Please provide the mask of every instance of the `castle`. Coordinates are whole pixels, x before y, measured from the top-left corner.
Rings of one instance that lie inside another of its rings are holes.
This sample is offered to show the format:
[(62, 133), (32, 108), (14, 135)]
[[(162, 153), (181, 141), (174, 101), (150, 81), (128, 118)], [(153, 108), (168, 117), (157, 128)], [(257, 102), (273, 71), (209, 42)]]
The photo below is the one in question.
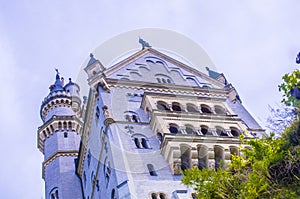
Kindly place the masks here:
[(105, 66), (92, 53), (84, 70), (88, 75), (89, 93), (88, 97), (81, 101), (79, 85), (71, 80), (66, 84), (58, 72), (54, 84), (50, 86), (50, 93), (42, 102), (40, 113), (43, 123), (39, 128), (37, 134), (38, 148), (44, 154), (43, 171), (42, 176), (45, 181), (45, 191), (46, 199), (94, 199), (98, 198), (109, 199), (123, 198), (134, 199), (182, 199), (193, 198), (193, 190), (181, 184), (182, 170), (194, 167), (215, 169), (226, 165), (230, 160), (232, 154), (239, 154), (240, 141), (237, 137), (241, 134), (248, 138), (260, 136), (264, 131), (243, 106), (240, 98), (235, 88), (227, 80), (224, 74), (216, 72), (206, 65), (201, 65), (202, 71), (183, 62), (175, 56), (171, 56), (156, 49), (140, 38), (142, 48), (110, 66)]

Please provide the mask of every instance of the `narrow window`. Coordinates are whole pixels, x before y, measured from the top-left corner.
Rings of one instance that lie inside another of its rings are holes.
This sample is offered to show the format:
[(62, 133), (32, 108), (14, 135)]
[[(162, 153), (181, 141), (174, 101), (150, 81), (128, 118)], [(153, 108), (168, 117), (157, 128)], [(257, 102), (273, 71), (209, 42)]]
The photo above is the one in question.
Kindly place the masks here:
[(204, 136), (205, 135), (208, 133), (208, 127), (204, 125), (202, 125), (201, 128), (201, 132)]
[(152, 193), (151, 195), (151, 199), (158, 199), (156, 193)]
[(219, 146), (215, 146), (214, 148), (215, 158), (215, 169), (221, 168), (221, 162), (224, 158), (222, 157), (224, 157), (224, 153), (223, 149)]
[(181, 112), (182, 111), (181, 107), (179, 103), (172, 103), (172, 107), (173, 111)]
[(160, 195), (159, 193), (160, 199), (166, 199), (166, 195), (164, 193), (160, 193)]
[(61, 130), (62, 128), (62, 123), (60, 122), (58, 122), (58, 129)]
[(63, 126), (64, 130), (67, 130), (67, 122), (63, 122)]
[(186, 126), (186, 130), (185, 128), (187, 134), (191, 134), (189, 135), (195, 134), (195, 132), (192, 127), (188, 126)]
[(217, 105), (214, 107), (215, 109), (216, 114), (220, 114), (225, 115), (226, 114), (226, 110), (222, 107)]
[(100, 116), (100, 110), (98, 106), (96, 108), (96, 115), (95, 113), (96, 117), (96, 120), (98, 120)]
[(161, 101), (160, 101), (158, 102), (157, 103), (157, 107), (159, 110), (163, 110), (170, 111), (170, 109), (167, 104)]
[(88, 168), (90, 166), (91, 158), (91, 153), (89, 148), (87, 156)]
[(158, 139), (161, 143), (163, 141), (163, 137), (161, 133), (159, 132), (158, 131), (157, 136)]
[(228, 136), (228, 135), (224, 129), (219, 127), (218, 128), (217, 126), (216, 131), (219, 136)]
[(157, 176), (157, 174), (152, 164), (147, 164), (147, 166), (150, 176)]
[(170, 133), (175, 134), (179, 133), (178, 132), (178, 127), (177, 127), (174, 125), (170, 125), (169, 129)]
[(68, 126), (69, 130), (72, 130), (72, 122), (68, 122)]
[(68, 133), (66, 132), (64, 132), (64, 138), (67, 138), (68, 137)]
[(189, 104), (187, 106), (187, 111), (189, 112), (198, 113), (199, 112), (196, 107), (195, 105)]
[(131, 117), (129, 115), (125, 115), (125, 117), (126, 121), (131, 122)]
[(185, 170), (189, 168), (190, 168), (191, 164), (191, 149), (189, 147), (185, 146), (181, 146), (180, 148), (181, 154), (181, 170)]
[(132, 115), (132, 120), (137, 123), (138, 121), (138, 119), (136, 115)]
[(58, 194), (58, 190), (57, 189), (50, 194), (51, 195), (51, 199), (59, 199)]
[(200, 145), (200, 147), (199, 145), (197, 149), (198, 153), (198, 167), (200, 170), (206, 168), (207, 168), (208, 162), (208, 148), (206, 146), (202, 145)]
[(233, 127), (231, 127), (230, 130), (231, 130), (231, 134), (235, 137), (238, 137), (240, 133), (239, 134), (239, 130)]
[(211, 114), (212, 112), (210, 108), (211, 107), (209, 107), (205, 105), (201, 105), (201, 109), (202, 113), (207, 113)]
[(146, 149), (149, 149), (148, 141), (144, 138), (142, 138), (141, 141), (142, 147)]
[(111, 199), (116, 199), (115, 194), (115, 189), (112, 189), (111, 195)]
[(134, 141), (137, 148), (141, 148), (140, 142), (138, 138), (134, 138)]

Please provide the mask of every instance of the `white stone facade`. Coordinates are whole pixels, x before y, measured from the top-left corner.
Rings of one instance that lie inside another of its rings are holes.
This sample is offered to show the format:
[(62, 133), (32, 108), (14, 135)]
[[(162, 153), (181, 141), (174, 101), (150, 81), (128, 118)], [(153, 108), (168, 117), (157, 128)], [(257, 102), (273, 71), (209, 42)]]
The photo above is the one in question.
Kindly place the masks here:
[[(248, 147), (241, 145), (238, 136), (242, 133), (247, 138), (252, 138), (264, 132), (243, 106), (237, 92), (232, 85), (228, 83), (224, 75), (211, 70), (206, 74), (191, 67), (150, 47), (146, 47), (134, 54), (110, 67), (102, 66), (101, 61), (92, 56), (85, 70), (88, 75), (88, 82), (91, 89), (87, 102), (81, 108), (78, 94), (79, 86), (73, 87), (69, 84), (63, 92), (67, 93), (65, 98), (61, 96), (46, 98), (41, 109), (41, 115), (45, 122), (38, 132), (38, 146), (45, 156), (44, 169), (44, 174), (46, 185), (46, 198), (57, 198), (77, 198), (92, 199), (96, 198), (129, 199), (141, 198), (158, 199), (171, 199), (192, 198), (193, 190), (181, 184), (182, 170), (193, 167), (214, 169), (225, 166), (231, 160), (231, 154), (240, 154), (239, 147)], [(70, 95), (76, 95), (71, 104), (68, 100)], [(62, 180), (68, 181), (68, 185), (55, 183)], [(70, 143), (65, 137), (66, 131), (69, 135)], [(66, 190), (76, 190), (71, 193)], [(56, 98), (63, 98), (61, 102)]]

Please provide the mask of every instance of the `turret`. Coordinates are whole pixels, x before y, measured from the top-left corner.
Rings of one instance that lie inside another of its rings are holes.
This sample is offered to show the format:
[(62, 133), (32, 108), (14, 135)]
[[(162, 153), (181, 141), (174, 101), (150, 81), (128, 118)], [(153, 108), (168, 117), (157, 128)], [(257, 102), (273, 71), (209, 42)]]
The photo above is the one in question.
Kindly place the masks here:
[(45, 181), (45, 189), (46, 199), (59, 198), (82, 198), (80, 180), (76, 174), (75, 161), (78, 155), (80, 140), (81, 140), (82, 122), (77, 116), (80, 112), (80, 107), (81, 101), (79, 95), (80, 87), (71, 81), (65, 86), (63, 78), (61, 78), (57, 70), (55, 82), (49, 87), (50, 92), (46, 98), (42, 102), (40, 113), (43, 123), (44, 124), (38, 128), (38, 147), (44, 155), (43, 169), (43, 173), (42, 175)]

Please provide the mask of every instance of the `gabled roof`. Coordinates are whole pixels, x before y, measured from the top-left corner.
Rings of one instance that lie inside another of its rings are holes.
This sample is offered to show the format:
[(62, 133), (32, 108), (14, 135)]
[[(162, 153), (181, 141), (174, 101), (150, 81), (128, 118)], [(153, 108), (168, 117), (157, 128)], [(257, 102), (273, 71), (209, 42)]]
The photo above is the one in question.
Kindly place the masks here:
[(150, 53), (154, 55), (179, 67), (197, 76), (207, 80), (211, 82), (220, 86), (224, 86), (223, 84), (214, 78), (213, 78), (202, 72), (175, 59), (152, 48), (145, 48), (141, 50), (128, 57), (121, 61), (106, 69), (104, 72), (107, 77), (115, 73), (138, 59), (147, 54)]

